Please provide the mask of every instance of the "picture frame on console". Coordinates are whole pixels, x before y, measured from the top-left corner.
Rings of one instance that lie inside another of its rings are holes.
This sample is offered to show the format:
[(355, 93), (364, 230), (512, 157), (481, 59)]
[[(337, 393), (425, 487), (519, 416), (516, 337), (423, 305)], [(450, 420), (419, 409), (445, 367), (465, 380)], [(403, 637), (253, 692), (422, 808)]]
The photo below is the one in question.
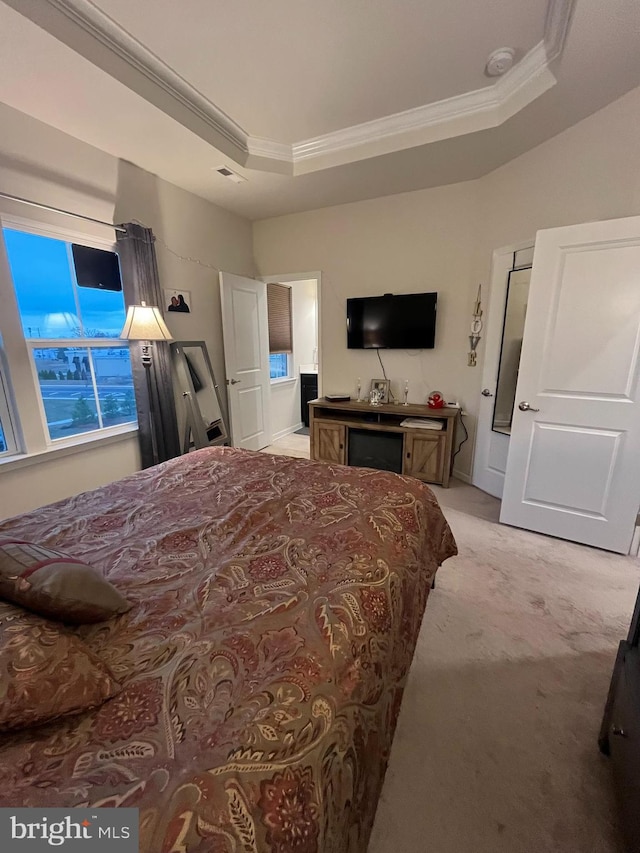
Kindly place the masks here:
[(378, 403), (385, 404), (389, 402), (389, 397), (390, 381), (386, 379), (372, 379), (370, 389), (370, 399), (372, 392), (377, 392), (378, 396)]

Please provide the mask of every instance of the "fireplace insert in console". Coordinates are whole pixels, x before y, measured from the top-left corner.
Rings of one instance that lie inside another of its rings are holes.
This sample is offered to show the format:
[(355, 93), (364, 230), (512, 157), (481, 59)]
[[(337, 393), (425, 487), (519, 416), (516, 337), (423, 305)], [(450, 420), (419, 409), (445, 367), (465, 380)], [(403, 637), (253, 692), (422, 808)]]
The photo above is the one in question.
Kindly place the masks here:
[(374, 468), (398, 473), (402, 473), (402, 463), (403, 437), (401, 433), (387, 432), (363, 429), (356, 429), (350, 428), (348, 442), (348, 464), (357, 466)]

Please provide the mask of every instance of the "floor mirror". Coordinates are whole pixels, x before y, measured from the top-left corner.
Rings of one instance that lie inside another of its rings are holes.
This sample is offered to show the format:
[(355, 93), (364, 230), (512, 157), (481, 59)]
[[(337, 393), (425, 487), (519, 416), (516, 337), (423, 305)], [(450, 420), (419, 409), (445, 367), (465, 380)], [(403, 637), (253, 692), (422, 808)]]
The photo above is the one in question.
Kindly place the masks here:
[(211, 446), (227, 444), (229, 435), (219, 390), (205, 342), (201, 341), (177, 341), (171, 344), (171, 348), (179, 396), (182, 400), (184, 425), (182, 439), (182, 452), (186, 453), (191, 450)]

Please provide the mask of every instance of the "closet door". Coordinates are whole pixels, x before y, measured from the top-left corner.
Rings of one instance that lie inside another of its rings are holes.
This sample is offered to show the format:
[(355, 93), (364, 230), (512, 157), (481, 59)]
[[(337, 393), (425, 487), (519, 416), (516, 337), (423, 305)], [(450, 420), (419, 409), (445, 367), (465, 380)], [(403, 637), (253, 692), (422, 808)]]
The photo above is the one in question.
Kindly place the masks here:
[(640, 216), (542, 231), (537, 235), (502, 505), (501, 522), (622, 553), (629, 551), (640, 501), (640, 415), (638, 369), (640, 334)]

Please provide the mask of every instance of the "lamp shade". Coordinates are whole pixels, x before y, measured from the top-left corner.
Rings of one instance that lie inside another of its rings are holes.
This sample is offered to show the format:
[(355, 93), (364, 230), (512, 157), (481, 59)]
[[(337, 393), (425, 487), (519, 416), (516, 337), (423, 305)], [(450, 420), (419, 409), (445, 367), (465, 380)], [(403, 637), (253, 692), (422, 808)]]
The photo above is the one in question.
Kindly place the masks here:
[(135, 340), (164, 340), (169, 341), (173, 338), (163, 319), (159, 308), (155, 306), (148, 306), (143, 302), (139, 305), (129, 305), (126, 319), (120, 335), (120, 339)]

